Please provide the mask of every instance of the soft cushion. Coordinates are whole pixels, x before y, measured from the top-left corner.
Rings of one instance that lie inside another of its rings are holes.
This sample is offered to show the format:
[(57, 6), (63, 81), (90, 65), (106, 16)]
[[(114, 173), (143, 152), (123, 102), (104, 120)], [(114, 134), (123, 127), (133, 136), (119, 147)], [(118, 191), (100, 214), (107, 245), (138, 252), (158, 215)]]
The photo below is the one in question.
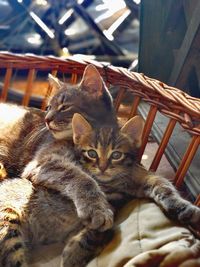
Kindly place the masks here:
[[(154, 266), (155, 262), (163, 258), (168, 254), (175, 251), (175, 257), (177, 254), (179, 259), (187, 253), (191, 254), (192, 250), (195, 246), (200, 246), (200, 242), (196, 239), (190, 231), (179, 224), (168, 219), (157, 205), (153, 202), (149, 200), (139, 199), (135, 199), (126, 205), (118, 214), (115, 225), (115, 235), (112, 241), (104, 249), (101, 254), (90, 262), (87, 267), (117, 267)], [(59, 267), (63, 245), (57, 244), (43, 249), (39, 248), (37, 252), (31, 255), (32, 256), (31, 263), (32, 261), (31, 267)]]
[(99, 256), (89, 263), (87, 267), (119, 267), (124, 266), (128, 267), (132, 266), (135, 261), (134, 258), (139, 254), (138, 258), (141, 262), (141, 254), (144, 260), (150, 251), (154, 252), (155, 249), (160, 251), (163, 255), (172, 251), (180, 249), (191, 248), (199, 244), (198, 240), (194, 238), (193, 234), (189, 230), (167, 218), (159, 207), (154, 203), (148, 200), (137, 200), (132, 201), (125, 206), (118, 215), (115, 228), (116, 228), (116, 233), (114, 238), (110, 244), (105, 248)]

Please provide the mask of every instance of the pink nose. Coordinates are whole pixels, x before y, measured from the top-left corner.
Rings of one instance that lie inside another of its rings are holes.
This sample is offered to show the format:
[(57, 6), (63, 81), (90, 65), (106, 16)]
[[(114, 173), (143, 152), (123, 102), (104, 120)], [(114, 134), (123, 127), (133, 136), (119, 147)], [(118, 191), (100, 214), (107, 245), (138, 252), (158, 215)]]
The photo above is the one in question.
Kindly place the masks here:
[(45, 118), (45, 123), (48, 124), (52, 121), (52, 118), (51, 118), (47, 116)]
[(99, 168), (102, 173), (104, 173), (107, 168), (107, 164), (101, 164), (103, 165), (99, 165)]

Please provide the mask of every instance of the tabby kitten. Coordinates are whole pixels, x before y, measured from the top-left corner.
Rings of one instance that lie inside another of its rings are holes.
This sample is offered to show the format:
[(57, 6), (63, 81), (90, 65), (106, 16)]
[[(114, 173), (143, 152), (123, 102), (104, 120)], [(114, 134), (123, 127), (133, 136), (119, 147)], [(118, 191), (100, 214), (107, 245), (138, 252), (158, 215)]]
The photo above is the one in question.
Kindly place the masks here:
[(21, 173), (25, 165), (32, 160), (38, 148), (43, 144), (48, 145), (54, 138), (59, 140), (66, 139), (71, 135), (71, 120), (74, 113), (77, 112), (82, 113), (92, 125), (108, 124), (117, 125), (116, 117), (115, 115), (111, 97), (97, 69), (92, 65), (88, 65), (85, 70), (80, 84), (75, 86), (68, 86), (60, 81), (56, 78), (50, 75), (49, 78), (50, 83), (57, 92), (49, 102), (48, 110), (46, 114), (40, 110), (32, 108), (28, 108), (17, 106), (12, 104), (0, 103), (0, 181), (7, 177), (15, 177)]
[[(149, 173), (140, 165), (136, 164), (137, 150), (140, 145), (143, 128), (143, 120), (138, 116), (131, 119), (124, 125), (120, 131), (110, 126), (95, 128), (79, 114), (75, 114), (72, 119), (73, 139), (72, 150), (63, 143), (63, 147), (57, 146), (57, 140), (51, 147), (47, 147), (48, 151), (42, 154), (32, 162), (32, 166), (27, 166), (22, 176), (27, 179), (5, 180), (0, 186), (1, 225), (0, 248), (0, 262), (4, 267), (17, 266), (27, 266), (26, 257), (27, 244), (33, 246), (61, 241), (66, 243), (62, 255), (62, 267), (83, 267), (93, 258), (110, 239), (111, 235), (109, 229), (112, 225), (112, 213), (104, 197), (103, 191), (111, 205), (113, 210), (118, 210), (118, 203), (134, 197), (148, 197), (152, 198), (171, 215), (182, 222), (189, 223), (194, 227), (199, 229), (200, 210), (196, 207), (181, 198), (169, 182), (163, 178), (157, 177), (153, 174)], [(46, 188), (46, 179), (50, 182), (52, 190)], [(34, 188), (27, 178), (39, 184)]]
[(137, 116), (131, 119), (124, 125), (120, 131), (120, 135), (116, 130), (109, 127), (103, 127), (99, 129), (93, 130), (92, 126), (79, 114), (75, 114), (72, 120), (73, 134), (73, 139), (76, 146), (77, 154), (82, 156), (79, 159), (85, 171), (89, 173), (98, 183), (103, 192), (106, 194), (108, 200), (113, 204), (121, 200), (130, 199), (131, 197), (146, 198), (151, 198), (163, 209), (168, 216), (186, 225), (190, 224), (194, 228), (200, 232), (200, 209), (181, 197), (170, 181), (151, 172), (146, 170), (144, 167), (137, 163), (137, 150), (141, 143), (141, 139), (143, 130), (144, 123), (141, 117)]

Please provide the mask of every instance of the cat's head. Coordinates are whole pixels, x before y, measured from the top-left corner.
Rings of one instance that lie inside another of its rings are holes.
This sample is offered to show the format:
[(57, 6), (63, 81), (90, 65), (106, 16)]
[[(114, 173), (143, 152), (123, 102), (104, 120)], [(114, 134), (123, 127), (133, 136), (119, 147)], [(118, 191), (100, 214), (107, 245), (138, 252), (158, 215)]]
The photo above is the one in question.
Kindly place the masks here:
[(62, 82), (56, 78), (50, 75), (49, 78), (50, 84), (57, 89), (57, 93), (52, 97), (49, 103), (45, 119), (47, 127), (52, 133), (56, 139), (66, 139), (72, 136), (71, 129), (71, 121), (74, 113), (79, 113), (83, 115), (93, 126), (101, 124), (108, 124), (112, 123), (117, 125), (115, 112), (114, 111), (112, 98), (108, 90), (105, 85), (101, 76), (97, 69), (92, 65), (88, 65), (85, 69), (82, 79), (80, 84), (74, 86), (70, 86)]
[(99, 182), (109, 182), (119, 175), (123, 174), (128, 171), (131, 171), (133, 164), (136, 162), (138, 149), (140, 147), (144, 123), (143, 119), (139, 116), (136, 116), (130, 119), (121, 129), (117, 129), (112, 127), (107, 127), (93, 128), (89, 122), (85, 118), (79, 114), (75, 114), (72, 119), (73, 139), (75, 146), (78, 155), (82, 155), (80, 161), (84, 169), (95, 176)]

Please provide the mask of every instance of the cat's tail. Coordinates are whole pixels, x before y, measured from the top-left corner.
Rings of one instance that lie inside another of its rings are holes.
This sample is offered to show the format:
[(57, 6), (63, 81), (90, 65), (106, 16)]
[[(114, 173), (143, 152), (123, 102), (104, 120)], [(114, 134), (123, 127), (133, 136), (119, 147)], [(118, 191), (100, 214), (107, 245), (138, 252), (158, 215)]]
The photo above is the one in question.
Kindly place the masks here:
[(21, 226), (20, 217), (16, 210), (12, 208), (5, 208), (0, 211), (0, 267), (27, 267), (25, 253), (26, 255), (26, 247), (23, 238), (21, 230)]

